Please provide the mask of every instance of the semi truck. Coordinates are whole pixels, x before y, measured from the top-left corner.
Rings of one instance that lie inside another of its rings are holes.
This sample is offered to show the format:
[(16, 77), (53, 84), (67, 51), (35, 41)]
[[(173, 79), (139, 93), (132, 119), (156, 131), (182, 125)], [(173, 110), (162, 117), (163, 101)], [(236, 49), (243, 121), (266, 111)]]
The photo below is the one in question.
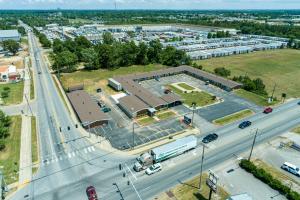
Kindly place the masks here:
[(133, 169), (138, 172), (142, 170), (144, 170), (149, 166), (155, 163), (159, 163), (160, 162), (179, 155), (186, 152), (196, 148), (197, 144), (197, 139), (195, 136), (191, 135), (177, 140), (173, 142), (157, 147), (153, 149), (148, 152), (141, 154), (137, 159), (137, 160), (134, 165)]

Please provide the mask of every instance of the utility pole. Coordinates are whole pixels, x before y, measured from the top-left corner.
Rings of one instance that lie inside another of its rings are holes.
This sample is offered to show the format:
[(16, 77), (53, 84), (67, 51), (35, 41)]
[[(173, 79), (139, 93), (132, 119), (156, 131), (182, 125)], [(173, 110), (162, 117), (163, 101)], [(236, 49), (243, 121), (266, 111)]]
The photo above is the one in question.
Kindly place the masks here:
[(255, 135), (253, 141), (250, 153), (248, 160), (249, 161), (250, 161), (252, 154), (253, 150), (256, 140), (256, 138), (258, 133), (258, 129), (256, 129)]
[(194, 124), (194, 114), (196, 106), (196, 103), (194, 101), (192, 104), (193, 109), (192, 118), (192, 127)]
[(201, 191), (202, 176), (203, 166), (204, 157), (205, 149), (205, 145), (202, 143), (203, 148), (202, 151), (201, 165), (200, 170), (199, 185), (199, 191)]
[(132, 149), (134, 149), (135, 143), (134, 145), (135, 139), (134, 133), (135, 135), (134, 130), (135, 132), (134, 126), (134, 122), (133, 120), (132, 127), (132, 140), (133, 144)]
[(275, 91), (277, 84), (275, 82), (273, 89), (271, 97), (272, 102), (273, 100), (273, 99)]

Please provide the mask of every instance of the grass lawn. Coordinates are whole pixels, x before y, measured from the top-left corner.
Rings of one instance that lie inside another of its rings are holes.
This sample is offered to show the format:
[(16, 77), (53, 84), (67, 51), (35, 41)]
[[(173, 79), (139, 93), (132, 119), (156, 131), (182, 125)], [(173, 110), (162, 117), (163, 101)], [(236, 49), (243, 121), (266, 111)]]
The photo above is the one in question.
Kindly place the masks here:
[(5, 150), (0, 152), (0, 163), (1, 169), (4, 174), (6, 183), (9, 184), (17, 181), (18, 180), (18, 176), (17, 172), (19, 171), (20, 149), (21, 130), (21, 126), (22, 122), (21, 116), (12, 116), (11, 118), (12, 122), (9, 133), (11, 133), (9, 137), (5, 139), (6, 141), (6, 146)]
[[(166, 68), (168, 67), (162, 65), (156, 64), (149, 64), (151, 65), (143, 66), (138, 66), (136, 65), (128, 67), (123, 67), (113, 70), (99, 70), (89, 71), (83, 70), (72, 73), (64, 74), (62, 74), (61, 81), (65, 89), (71, 86), (82, 84), (84, 84), (85, 88), (85, 90), (89, 92), (90, 93), (96, 93), (96, 88), (103, 87), (103, 84), (101, 84), (101, 80), (110, 78), (114, 76), (121, 75), (132, 74), (137, 73), (148, 72)], [(106, 84), (105, 87), (107, 87)]]
[(254, 112), (248, 109), (244, 110), (238, 112), (224, 117), (219, 119), (214, 120), (213, 123), (214, 123), (218, 125), (223, 125), (231, 123), (244, 118), (249, 116), (253, 114), (254, 114)]
[[(32, 163), (35, 164), (38, 162), (38, 144), (37, 139), (36, 122), (36, 117), (31, 117), (31, 129), (32, 127), (31, 135), (31, 139), (32, 155)], [(33, 167), (33, 171), (34, 173), (37, 169), (37, 167)]]
[(153, 123), (157, 121), (153, 118), (148, 116), (144, 116), (146, 117), (142, 117), (138, 119), (135, 120), (139, 123), (137, 124), (139, 124), (143, 126), (145, 126)]
[(293, 129), (292, 132), (300, 134), (300, 126), (298, 127)]
[(157, 117), (161, 120), (165, 120), (170, 118), (176, 115), (173, 111), (167, 111), (163, 112), (160, 112), (156, 114), (156, 118)]
[(234, 93), (239, 96), (243, 98), (247, 99), (258, 105), (263, 106), (268, 106), (273, 105), (279, 102), (277, 101), (273, 101), (272, 103), (268, 103), (268, 99), (267, 98), (245, 90), (241, 89), (237, 90), (235, 90)]
[(277, 88), (275, 92), (275, 96), (280, 97), (282, 93), (287, 93), (288, 97), (300, 97), (300, 82), (298, 79), (300, 76), (300, 63), (299, 65), (300, 52), (299, 50), (287, 49), (281, 49), (283, 50), (266, 51), (254, 52), (254, 53), (225, 57), (215, 58), (207, 60), (201, 60), (196, 62), (204, 67), (204, 69), (213, 72), (214, 69), (218, 67), (224, 67), (231, 70), (231, 77), (239, 75), (247, 75), (253, 78), (262, 78), (266, 86), (268, 93), (271, 93), (275, 83), (277, 83)]
[(187, 90), (194, 90), (195, 88), (185, 83), (180, 83), (177, 85)]
[[(185, 183), (181, 183), (176, 186), (169, 191), (171, 193), (176, 197), (173, 199), (182, 200), (207, 200), (209, 196), (209, 189), (205, 182), (208, 175), (203, 173), (201, 186), (202, 190), (200, 194), (198, 189), (199, 185), (199, 176), (196, 177), (190, 180)], [(217, 197), (213, 194), (212, 199), (216, 199), (225, 200), (229, 195), (223, 188), (219, 187), (218, 186)], [(165, 193), (160, 197), (159, 196), (158, 200), (166, 200), (171, 199)]]
[(216, 102), (216, 101), (213, 97), (213, 96), (205, 92), (201, 91), (202, 92), (196, 91), (189, 93), (185, 93), (183, 92), (179, 89), (171, 85), (168, 85), (168, 86), (171, 90), (179, 95), (180, 95), (183, 100), (184, 104), (185, 104), (191, 107), (193, 102), (196, 102), (198, 108), (199, 107), (200, 107), (212, 104)]
[(22, 102), (23, 98), (23, 96), (24, 82), (20, 82), (18, 83), (0, 84), (0, 94), (3, 91), (5, 87), (9, 87), (10, 88), (10, 92), (8, 93), (8, 97), (2, 99), (4, 103), (4, 105), (18, 104)]
[(30, 75), (31, 73), (30, 77), (31, 75), (30, 88), (30, 98), (32, 101), (35, 97), (34, 85), (33, 76), (32, 70), (30, 68)]

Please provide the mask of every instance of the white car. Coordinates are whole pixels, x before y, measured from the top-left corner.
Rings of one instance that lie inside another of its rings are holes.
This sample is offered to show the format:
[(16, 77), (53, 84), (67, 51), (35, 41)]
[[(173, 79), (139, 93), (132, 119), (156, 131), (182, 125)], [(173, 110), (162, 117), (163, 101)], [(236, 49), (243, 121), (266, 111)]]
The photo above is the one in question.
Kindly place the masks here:
[(145, 173), (148, 175), (150, 175), (162, 170), (162, 167), (160, 163), (157, 163), (150, 166), (150, 167), (146, 169)]
[(290, 163), (286, 162), (280, 167), (283, 169), (299, 177), (300, 177), (300, 171), (298, 167)]

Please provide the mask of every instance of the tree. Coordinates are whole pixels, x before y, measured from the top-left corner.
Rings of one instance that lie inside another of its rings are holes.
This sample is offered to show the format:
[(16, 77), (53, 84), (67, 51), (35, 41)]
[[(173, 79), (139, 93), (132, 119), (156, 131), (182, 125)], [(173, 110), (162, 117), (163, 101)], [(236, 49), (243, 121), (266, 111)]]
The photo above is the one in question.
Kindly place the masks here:
[(149, 62), (154, 63), (160, 63), (161, 59), (161, 55), (163, 46), (162, 45), (158, 39), (156, 40), (154, 40), (150, 41), (147, 56), (149, 60)]
[(61, 72), (72, 72), (76, 70), (76, 64), (78, 60), (77, 55), (67, 50), (64, 51), (55, 55), (54, 58), (54, 63), (52, 67), (54, 70), (58, 70)]
[(186, 54), (184, 51), (178, 50), (174, 47), (170, 46), (167, 46), (163, 51), (161, 57), (162, 64), (175, 67), (186, 64), (190, 64), (190, 59)]
[(18, 51), (20, 47), (20, 44), (17, 42), (13, 40), (5, 40), (7, 41), (3, 41), (3, 48), (8, 51), (9, 51), (13, 54), (15, 55)]
[(207, 36), (208, 39), (211, 39), (212, 37), (212, 33), (210, 31)]
[(139, 43), (137, 56), (136, 57), (136, 64), (141, 65), (147, 65), (148, 63), (148, 59), (147, 55), (148, 51), (148, 47), (144, 42), (140, 42), (142, 43)]
[(96, 51), (92, 48), (86, 48), (88, 49), (83, 49), (81, 53), (83, 62), (85, 62), (85, 69), (89, 70), (93, 70), (98, 69), (100, 68), (97, 57), (97, 55)]
[(52, 47), (51, 46), (51, 43), (47, 38), (45, 34), (39, 33), (38, 34), (39, 40), (43, 47), (48, 48)]
[(215, 68), (214, 70), (215, 74), (216, 74), (223, 77), (227, 77), (231, 75), (231, 71), (227, 69), (226, 69), (223, 67), (218, 67), (220, 68)]
[(65, 50), (66, 50), (64, 46), (64, 44), (61, 40), (57, 39), (54, 39), (53, 42), (53, 52), (55, 53), (59, 53)]
[(76, 37), (74, 41), (76, 46), (77, 47), (84, 48), (88, 48), (92, 47), (92, 43), (87, 39), (85, 38), (87, 37), (81, 36), (77, 37)]
[(115, 65), (115, 54), (114, 50), (112, 46), (107, 44), (100, 44), (95, 47), (97, 54), (99, 64), (100, 68), (109, 69), (113, 68)]
[(102, 43), (108, 45), (112, 45), (115, 41), (111, 33), (109, 32), (104, 32), (102, 35), (102, 41), (103, 39)]

